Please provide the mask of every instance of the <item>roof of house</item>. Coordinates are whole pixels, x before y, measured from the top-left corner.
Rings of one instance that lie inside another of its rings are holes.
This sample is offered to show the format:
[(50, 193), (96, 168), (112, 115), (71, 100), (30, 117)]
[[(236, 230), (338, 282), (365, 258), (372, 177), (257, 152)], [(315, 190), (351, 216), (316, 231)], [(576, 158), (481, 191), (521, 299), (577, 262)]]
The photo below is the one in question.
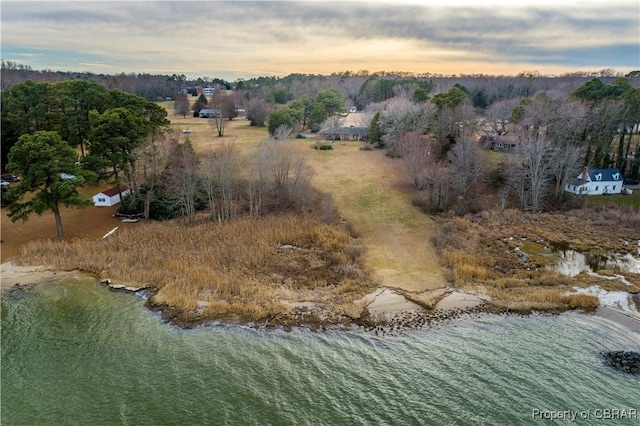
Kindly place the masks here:
[(592, 182), (607, 181), (607, 182), (611, 181), (615, 182), (623, 180), (623, 176), (617, 168), (609, 168), (605, 169), (591, 169), (588, 171), (589, 177)]
[(609, 168), (605, 169), (592, 169), (588, 170), (588, 174), (589, 180), (583, 180), (583, 171), (575, 178), (570, 180), (568, 183), (572, 185), (579, 186), (591, 182), (618, 182), (623, 180), (623, 177), (618, 168)]
[(583, 184), (588, 183), (588, 181), (583, 180), (579, 178), (575, 178), (568, 181), (568, 184), (576, 186), (579, 186)]
[(203, 115), (219, 115), (221, 114), (221, 110), (219, 109), (203, 109), (198, 113), (202, 116)]
[(368, 134), (368, 127), (362, 127), (350, 126), (348, 127), (343, 127), (329, 128), (321, 130), (320, 133), (325, 134), (355, 134), (364, 135)]
[(125, 193), (124, 192), (128, 190), (129, 188), (125, 186), (121, 186), (119, 192), (116, 186), (113, 187), (101, 192), (100, 194), (107, 195), (105, 196), (111, 197), (120, 193), (121, 192)]

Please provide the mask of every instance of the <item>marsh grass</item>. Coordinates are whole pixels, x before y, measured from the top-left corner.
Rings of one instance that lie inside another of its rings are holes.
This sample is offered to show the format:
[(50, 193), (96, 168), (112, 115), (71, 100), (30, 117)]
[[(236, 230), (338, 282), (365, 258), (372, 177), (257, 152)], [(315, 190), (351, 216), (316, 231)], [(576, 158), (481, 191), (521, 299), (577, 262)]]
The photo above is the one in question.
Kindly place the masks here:
[(511, 310), (524, 312), (534, 310), (546, 311), (555, 310), (581, 309), (587, 311), (591, 311), (597, 308), (599, 304), (599, 300), (596, 296), (583, 294), (568, 294), (565, 288), (551, 288), (526, 287), (522, 288), (513, 288), (502, 290), (486, 288), (486, 293), (492, 297), (492, 303), (499, 307)]
[(442, 251), (441, 256), (444, 264), (452, 269), (454, 278), (458, 284), (483, 281), (492, 276), (491, 269), (496, 264), (496, 259), (492, 256), (479, 253), (468, 253), (460, 251), (446, 249)]
[(572, 277), (561, 274), (547, 267), (559, 260), (558, 248), (569, 249), (585, 252), (605, 254), (635, 252), (640, 235), (640, 215), (628, 208), (592, 207), (558, 213), (526, 214), (515, 210), (485, 211), (477, 215), (440, 219), (440, 225), (432, 240), (454, 286), (486, 291), (500, 308), (522, 311), (535, 309), (540, 310), (592, 309), (597, 307), (597, 298), (583, 295), (566, 294), (569, 288), (596, 285), (608, 290), (639, 291), (639, 275), (620, 270), (597, 272), (602, 275), (623, 275), (631, 285), (624, 286), (619, 280), (608, 280), (584, 274)]
[[(150, 302), (154, 305), (163, 305), (210, 318), (236, 318), (243, 321), (256, 321), (270, 315), (287, 312), (280, 300), (321, 302), (336, 306), (351, 303), (373, 287), (359, 263), (359, 248), (347, 229), (325, 223), (315, 218), (292, 215), (283, 215), (257, 219), (245, 218), (226, 223), (203, 222), (189, 227), (180, 221), (156, 223), (140, 223), (141, 226), (120, 231), (103, 240), (79, 240), (67, 243), (51, 241), (34, 241), (24, 247), (20, 261), (25, 264), (49, 265), (62, 270), (81, 269), (126, 285), (153, 287), (157, 289)], [(348, 311), (353, 314), (357, 306)]]

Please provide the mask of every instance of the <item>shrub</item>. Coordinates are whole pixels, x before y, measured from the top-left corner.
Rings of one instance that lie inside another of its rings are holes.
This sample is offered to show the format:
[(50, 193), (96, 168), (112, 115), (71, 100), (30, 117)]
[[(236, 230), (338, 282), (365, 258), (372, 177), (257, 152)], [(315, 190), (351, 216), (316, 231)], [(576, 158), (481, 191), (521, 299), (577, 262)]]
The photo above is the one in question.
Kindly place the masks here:
[(402, 154), (398, 151), (392, 148), (387, 151), (385, 155), (388, 157), (393, 158), (402, 158)]
[(332, 150), (333, 148), (333, 146), (329, 144), (322, 144), (316, 143), (313, 147), (315, 148), (313, 149), (324, 150)]
[(579, 294), (572, 294), (565, 296), (565, 302), (569, 307), (571, 309), (577, 309), (592, 310), (596, 309), (599, 305), (599, 301), (598, 297), (593, 295)]

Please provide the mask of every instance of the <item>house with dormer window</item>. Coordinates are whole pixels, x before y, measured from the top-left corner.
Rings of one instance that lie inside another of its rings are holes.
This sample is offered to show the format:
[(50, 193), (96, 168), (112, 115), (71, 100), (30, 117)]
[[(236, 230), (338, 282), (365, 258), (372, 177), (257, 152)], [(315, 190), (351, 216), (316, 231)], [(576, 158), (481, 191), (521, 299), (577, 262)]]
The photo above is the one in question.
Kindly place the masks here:
[(623, 177), (618, 168), (596, 169), (590, 169), (586, 167), (576, 178), (569, 181), (565, 187), (565, 191), (571, 193), (578, 195), (590, 195), (613, 194), (619, 194), (622, 190)]

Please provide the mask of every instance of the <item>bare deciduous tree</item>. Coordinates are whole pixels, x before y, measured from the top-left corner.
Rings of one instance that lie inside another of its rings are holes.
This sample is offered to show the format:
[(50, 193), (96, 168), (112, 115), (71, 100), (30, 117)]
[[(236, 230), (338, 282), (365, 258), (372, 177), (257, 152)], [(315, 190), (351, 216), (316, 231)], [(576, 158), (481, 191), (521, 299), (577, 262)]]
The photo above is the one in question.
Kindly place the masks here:
[(429, 182), (427, 191), (430, 210), (434, 212), (441, 212), (445, 210), (449, 201), (450, 183), (450, 176), (448, 168), (442, 164), (439, 164), (433, 167), (433, 172), (428, 179)]
[(552, 178), (552, 172), (555, 165), (555, 158), (556, 150), (553, 144), (549, 141), (545, 139), (540, 139), (519, 144), (515, 153), (511, 155), (510, 161), (511, 169), (508, 173), (512, 188), (514, 188), (520, 197), (524, 209), (529, 209), (534, 212), (539, 211), (542, 198), (548, 193), (548, 188)]
[(302, 155), (295, 155), (291, 171), (292, 173), (290, 182), (289, 197), (290, 201), (295, 208), (301, 211), (308, 211), (311, 207), (315, 194), (311, 186), (311, 181), (313, 177), (313, 171)]
[(527, 206), (527, 189), (526, 170), (523, 164), (521, 156), (512, 154), (507, 157), (505, 163), (506, 187), (504, 196), (506, 201), (507, 194), (512, 191), (517, 195), (520, 201), (522, 210), (526, 210)]
[(432, 152), (435, 146), (432, 140), (418, 132), (414, 131), (405, 133), (396, 141), (394, 148), (400, 155), (406, 165), (406, 170), (413, 185), (417, 189), (424, 189), (427, 184), (428, 178), (432, 171), (433, 161), (436, 154)]
[(200, 165), (200, 173), (207, 195), (212, 218), (222, 221), (226, 221), (232, 219), (236, 213), (235, 209), (236, 199), (236, 188), (241, 168), (241, 160), (239, 155), (234, 148), (232, 144), (226, 143), (220, 146), (214, 152), (210, 152), (203, 155)]
[(189, 140), (181, 144), (175, 142), (171, 150), (169, 161), (165, 175), (167, 188), (170, 190), (170, 198), (179, 206), (181, 214), (187, 223), (193, 223), (195, 218), (196, 204), (196, 193), (198, 182), (198, 158)]
[(265, 201), (267, 189), (267, 164), (262, 150), (255, 155), (249, 158), (247, 166), (246, 195), (247, 194), (250, 215), (255, 216), (261, 215), (265, 209)]
[(180, 93), (175, 96), (174, 101), (174, 114), (183, 116), (183, 119), (189, 113), (190, 109), (190, 105), (187, 93)]
[(569, 143), (575, 143), (579, 141), (585, 126), (586, 110), (583, 104), (577, 101), (565, 98), (561, 93), (553, 92), (546, 92), (538, 95), (524, 106), (525, 114), (521, 121), (519, 130), (520, 136), (531, 140), (540, 139), (546, 139), (558, 145)]
[(158, 191), (162, 186), (162, 174), (166, 167), (171, 147), (171, 141), (177, 141), (179, 136), (175, 133), (166, 133), (150, 135), (140, 149), (139, 155), (141, 170), (144, 182), (143, 187), (144, 203), (144, 218), (149, 220), (150, 216), (151, 203), (155, 198)]
[(584, 150), (581, 146), (568, 144), (556, 148), (554, 156), (554, 163), (551, 170), (551, 173), (555, 181), (555, 197), (557, 202), (559, 200), (564, 190), (565, 186), (570, 179), (575, 177), (580, 170), (584, 154)]
[(214, 94), (211, 98), (209, 105), (218, 112), (212, 116), (209, 121), (215, 128), (219, 137), (223, 137), (226, 126), (226, 121), (238, 115), (232, 100), (228, 96), (221, 94)]
[(496, 102), (490, 105), (485, 112), (487, 123), (493, 131), (499, 136), (505, 135), (512, 130), (513, 124), (511, 118), (514, 108), (518, 105), (519, 101), (518, 99), (509, 99)]
[(219, 138), (220, 137), (224, 136), (224, 133), (226, 125), (226, 120), (221, 113), (217, 113), (219, 114), (214, 114), (209, 120), (210, 123), (216, 130)]
[(383, 141), (386, 146), (391, 147), (405, 132), (418, 131), (422, 133), (426, 133), (431, 119), (435, 111), (434, 105), (425, 103), (419, 104), (403, 98), (393, 98), (386, 102), (381, 118), (381, 126), (383, 133)]
[(330, 116), (322, 123), (320, 127), (325, 130), (329, 130), (331, 135), (336, 135), (337, 133), (337, 129), (342, 126), (342, 118), (338, 115), (333, 115), (331, 116)]
[(311, 190), (310, 183), (312, 172), (303, 155), (295, 151), (293, 146), (285, 142), (268, 139), (263, 142), (258, 154), (258, 166), (257, 170), (262, 172), (267, 184), (268, 196), (268, 201), (274, 203), (276, 208), (283, 207), (284, 202), (299, 208), (304, 208), (307, 203)]
[(293, 131), (292, 127), (287, 125), (282, 125), (280, 126), (274, 130), (273, 134), (273, 138), (276, 140), (283, 141), (290, 139)]
[(500, 209), (503, 210), (506, 208), (508, 200), (510, 195), (511, 189), (508, 185), (503, 185), (499, 190), (498, 194), (500, 203)]
[(246, 108), (247, 118), (249, 119), (252, 126), (264, 127), (266, 125), (267, 121), (270, 111), (269, 105), (262, 99), (252, 99), (248, 104)]
[(453, 187), (458, 191), (458, 194), (464, 198), (475, 195), (476, 188), (483, 178), (486, 166), (485, 158), (478, 145), (472, 137), (468, 136), (462, 136), (448, 153), (448, 158), (451, 164), (452, 173), (453, 177), (452, 182)]
[(294, 159), (294, 154), (284, 143), (276, 140), (265, 140), (262, 146), (263, 157), (266, 162), (269, 173), (277, 191), (286, 191), (290, 172), (291, 170)]

